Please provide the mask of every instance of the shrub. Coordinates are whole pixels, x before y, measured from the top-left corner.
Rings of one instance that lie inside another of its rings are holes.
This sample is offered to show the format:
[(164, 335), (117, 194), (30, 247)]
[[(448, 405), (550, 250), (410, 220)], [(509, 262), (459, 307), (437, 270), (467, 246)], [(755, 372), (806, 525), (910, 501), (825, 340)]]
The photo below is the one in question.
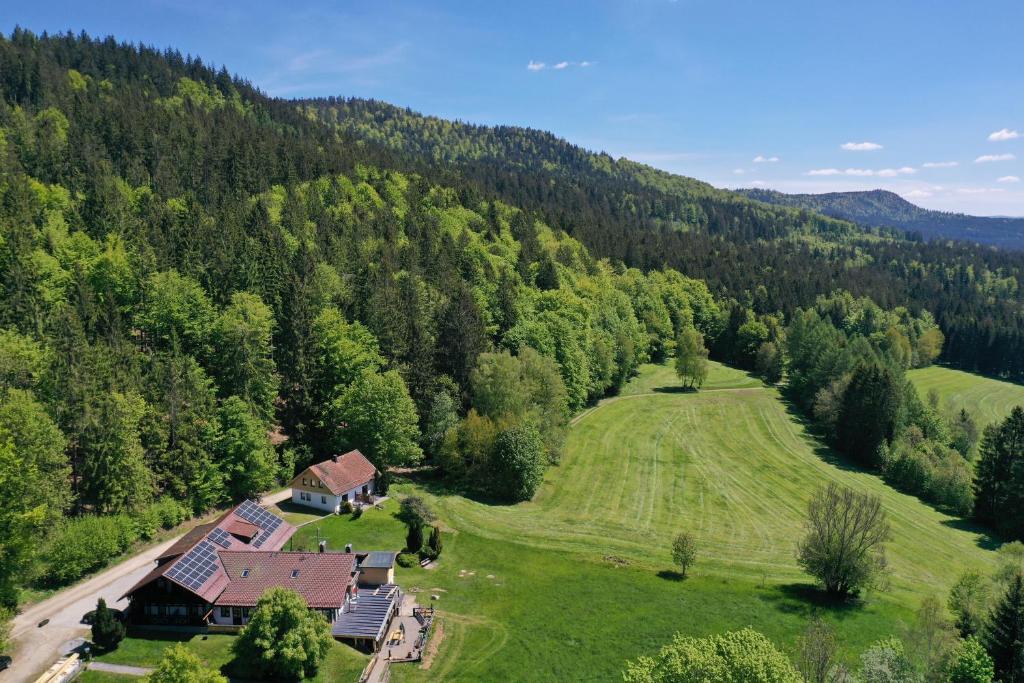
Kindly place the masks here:
[(359, 519), (363, 513), (363, 506), (356, 506), (352, 511), (351, 516), (353, 520)]
[(165, 650), (163, 657), (147, 680), (147, 683), (227, 683), (227, 679), (214, 670), (206, 669), (202, 664), (201, 660), (182, 643), (177, 643)]
[(407, 568), (411, 568), (418, 565), (418, 558), (416, 554), (403, 552), (398, 554), (396, 558), (396, 562), (400, 567)]
[(442, 536), (440, 530), (437, 526), (433, 526), (428, 541), (428, 545), (430, 549), (430, 553), (433, 558), (438, 558), (442, 551), (443, 545)]
[(410, 553), (418, 553), (421, 549), (423, 545), (423, 536), (422, 527), (418, 525), (409, 525), (406, 540), (406, 550)]
[(947, 674), (949, 683), (992, 683), (995, 674), (993, 661), (977, 638), (972, 636), (962, 641), (952, 652)]
[(99, 598), (91, 629), (93, 643), (99, 648), (105, 650), (115, 649), (119, 643), (125, 636), (125, 625), (114, 617), (111, 611), (107, 608), (104, 598)]
[(680, 633), (654, 657), (644, 656), (628, 663), (622, 678), (629, 683), (702, 683), (708, 681), (746, 681), (762, 683), (802, 683), (802, 678), (785, 656), (762, 634), (749, 628), (740, 631), (700, 638), (683, 637)]
[(129, 547), (134, 538), (136, 531), (130, 519), (123, 515), (107, 516), (86, 515), (78, 518), (67, 519), (58, 526), (52, 535), (43, 555), (46, 559), (42, 579), (44, 583), (51, 585), (62, 585), (73, 581), (106, 565), (110, 559), (120, 554)]
[(349, 501), (344, 501), (341, 505), (339, 509), (339, 514), (352, 514), (354, 509), (352, 503)]

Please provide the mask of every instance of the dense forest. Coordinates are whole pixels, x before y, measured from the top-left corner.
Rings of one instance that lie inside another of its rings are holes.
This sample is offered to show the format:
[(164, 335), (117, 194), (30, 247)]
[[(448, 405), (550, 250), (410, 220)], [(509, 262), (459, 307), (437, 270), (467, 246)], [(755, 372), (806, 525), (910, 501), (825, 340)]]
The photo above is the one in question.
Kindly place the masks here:
[[(18, 29), (0, 42), (0, 573), (0, 601), (12, 605), (24, 583), (52, 586), (76, 579), (140, 539), (189, 515), (266, 490), (308, 463), (344, 448), (358, 447), (379, 466), (437, 464), (452, 486), (490, 500), (530, 498), (546, 465), (556, 463), (570, 413), (618, 390), (641, 363), (670, 359), (679, 339), (702, 338), (715, 356), (778, 380), (787, 362), (794, 377), (808, 376), (802, 395), (823, 426), (843, 430), (872, 419), (854, 399), (882, 386), (893, 392), (893, 423), (863, 447), (865, 458), (927, 442), (958, 468), (956, 430), (928, 431), (934, 416), (906, 393), (902, 372), (937, 358), (1008, 377), (1024, 374), (1021, 298), (1024, 256), (959, 244), (927, 244), (804, 211), (770, 206), (633, 163), (587, 152), (536, 130), (464, 126), (361, 100), (286, 101), (267, 97), (243, 80), (177, 53), (72, 35), (38, 36)], [(918, 492), (958, 510), (962, 500)], [(810, 351), (819, 345), (841, 354), (822, 359)]]

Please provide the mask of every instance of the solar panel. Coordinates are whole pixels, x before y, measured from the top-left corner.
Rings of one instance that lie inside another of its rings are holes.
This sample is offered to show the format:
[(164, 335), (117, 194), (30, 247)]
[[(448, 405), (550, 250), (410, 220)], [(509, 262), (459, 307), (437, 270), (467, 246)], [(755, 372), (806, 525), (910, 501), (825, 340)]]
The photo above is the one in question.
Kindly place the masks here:
[(173, 568), (164, 576), (194, 591), (201, 587), (218, 569), (218, 561), (216, 551), (213, 544), (206, 540), (203, 540), (176, 562)]
[(279, 527), (283, 520), (264, 509), (251, 501), (247, 500), (241, 504), (235, 512), (238, 516), (258, 527), (261, 531), (252, 544), (254, 547), (259, 548), (268, 537)]
[(208, 536), (209, 540), (210, 540), (224, 548), (229, 548), (231, 543), (231, 537), (229, 533), (223, 529), (219, 528), (215, 528)]

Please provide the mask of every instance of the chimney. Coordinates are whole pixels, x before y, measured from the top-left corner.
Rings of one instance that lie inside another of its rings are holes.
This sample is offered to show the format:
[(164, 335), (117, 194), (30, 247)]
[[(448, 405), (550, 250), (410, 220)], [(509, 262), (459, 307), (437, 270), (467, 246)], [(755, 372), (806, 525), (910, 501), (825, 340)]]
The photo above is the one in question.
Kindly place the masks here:
[(352, 552), (352, 545), (353, 544), (349, 543), (345, 545), (345, 552), (351, 554)]
[(321, 540), (318, 545), (319, 551), (320, 553), (324, 553), (326, 550), (327, 541), (325, 540)]

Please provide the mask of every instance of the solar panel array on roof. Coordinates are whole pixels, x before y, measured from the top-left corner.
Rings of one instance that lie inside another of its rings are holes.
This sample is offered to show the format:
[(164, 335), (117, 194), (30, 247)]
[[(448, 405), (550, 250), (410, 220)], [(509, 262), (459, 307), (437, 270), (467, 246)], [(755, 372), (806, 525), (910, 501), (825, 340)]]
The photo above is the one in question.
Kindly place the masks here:
[(391, 614), (392, 606), (396, 599), (395, 592), (380, 590), (377, 595), (366, 592), (361, 592), (357, 602), (353, 604), (351, 611), (340, 615), (332, 626), (332, 635), (341, 637), (368, 638), (376, 639), (380, 637)]
[(261, 532), (251, 544), (258, 549), (263, 543), (278, 527), (282, 522), (281, 518), (277, 517), (251, 501), (246, 500), (235, 511), (236, 515), (260, 528)]
[(164, 576), (195, 592), (203, 585), (218, 568), (218, 561), (214, 545), (208, 541), (203, 540), (176, 562), (175, 566)]
[(209, 533), (208, 538), (210, 540), (224, 548), (229, 548), (231, 544), (231, 537), (228, 532), (221, 528), (215, 528)]

